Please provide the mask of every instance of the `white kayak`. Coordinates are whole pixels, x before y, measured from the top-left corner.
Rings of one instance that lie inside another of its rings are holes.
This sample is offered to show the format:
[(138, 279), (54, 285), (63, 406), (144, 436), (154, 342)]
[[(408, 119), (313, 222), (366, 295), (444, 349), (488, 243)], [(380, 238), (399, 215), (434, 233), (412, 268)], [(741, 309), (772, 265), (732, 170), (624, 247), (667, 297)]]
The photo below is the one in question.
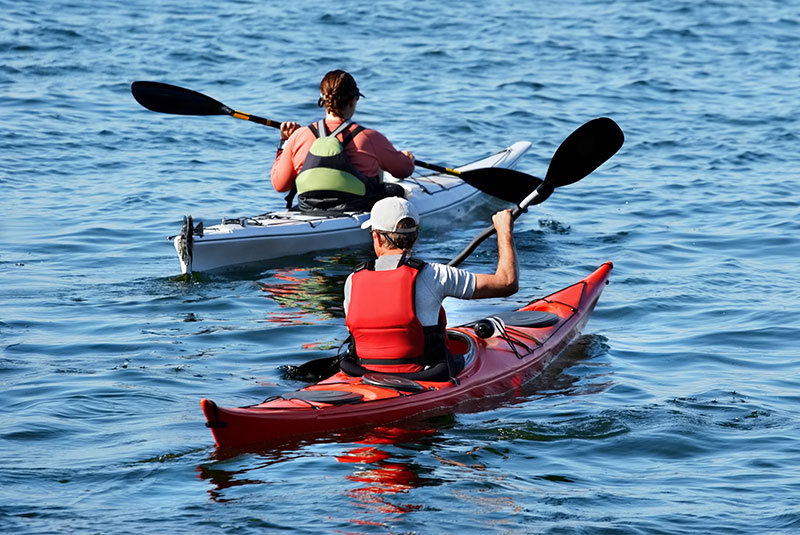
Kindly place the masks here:
[[(283, 210), (250, 217), (227, 219), (214, 226), (195, 225), (191, 217), (185, 217), (182, 232), (171, 238), (180, 260), (182, 274), (223, 270), (282, 257), (370, 243), (370, 233), (359, 226), (369, 217), (367, 212), (346, 212), (340, 215), (312, 215), (292, 210)], [(447, 221), (463, 216), (486, 195), (458, 178), (448, 174), (432, 174), (399, 180), (387, 174), (385, 180), (402, 186), (406, 191), (406, 197), (415, 204), (423, 220), (436, 219), (437, 214)], [(530, 142), (520, 141), (501, 151), (457, 168), (460, 171), (492, 167), (512, 168), (531, 146)]]

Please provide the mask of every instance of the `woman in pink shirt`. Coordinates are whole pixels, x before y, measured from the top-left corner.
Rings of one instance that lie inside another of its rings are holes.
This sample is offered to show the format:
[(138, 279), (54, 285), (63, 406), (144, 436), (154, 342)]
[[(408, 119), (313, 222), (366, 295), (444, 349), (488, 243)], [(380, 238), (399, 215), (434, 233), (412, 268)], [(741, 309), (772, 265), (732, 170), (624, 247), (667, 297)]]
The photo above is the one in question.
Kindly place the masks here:
[(362, 96), (353, 77), (345, 71), (335, 70), (327, 73), (321, 82), (318, 105), (327, 111), (324, 120), (303, 128), (295, 122), (281, 123), (281, 139), (276, 158), (271, 171), (271, 182), (278, 192), (290, 192), (286, 199), (289, 208), (295, 192), (299, 193), (299, 206), (301, 210), (346, 211), (368, 211), (377, 200), (389, 196), (404, 196), (403, 188), (395, 184), (384, 184), (382, 174), (384, 170), (399, 178), (409, 177), (414, 169), (414, 157), (409, 151), (399, 151), (381, 134), (375, 130), (362, 127), (351, 121), (358, 99)]

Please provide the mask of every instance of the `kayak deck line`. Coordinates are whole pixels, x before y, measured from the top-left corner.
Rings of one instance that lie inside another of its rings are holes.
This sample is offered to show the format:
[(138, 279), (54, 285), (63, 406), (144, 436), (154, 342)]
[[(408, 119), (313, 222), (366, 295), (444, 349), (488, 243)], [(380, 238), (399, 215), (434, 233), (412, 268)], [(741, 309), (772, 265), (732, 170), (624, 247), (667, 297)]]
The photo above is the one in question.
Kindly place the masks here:
[(311, 224), (317, 221), (346, 217), (350, 217), (357, 218), (363, 212), (342, 212), (326, 214), (324, 213), (303, 213), (295, 211), (286, 211), (284, 212), (269, 212), (254, 216), (235, 218), (222, 218), (220, 225), (239, 225), (243, 227), (252, 225), (261, 226), (265, 226), (265, 221), (269, 221), (284, 220), (294, 222), (307, 222)]
[(553, 323), (539, 322), (540, 326), (528, 327), (509, 324), (499, 333), (483, 338), (476, 335), (474, 322), (448, 329), (448, 343), (453, 353), (464, 355), (464, 367), (457, 377), (458, 381), (434, 382), (396, 378), (395, 382), (404, 384), (381, 384), (382, 374), (377, 377), (351, 377), (340, 371), (325, 380), (284, 394), (272, 396), (257, 404), (235, 408), (222, 408), (209, 399), (202, 399), (201, 406), (218, 447), (238, 447), (250, 444), (286, 441), (291, 438), (320, 436), (405, 420), (462, 411), (481, 410), (497, 398), (513, 397), (520, 387), (540, 374), (567, 346), (585, 325), (601, 294), (613, 266), (608, 261), (584, 279), (542, 298), (533, 300), (515, 312), (539, 311), (554, 314), (559, 318)]

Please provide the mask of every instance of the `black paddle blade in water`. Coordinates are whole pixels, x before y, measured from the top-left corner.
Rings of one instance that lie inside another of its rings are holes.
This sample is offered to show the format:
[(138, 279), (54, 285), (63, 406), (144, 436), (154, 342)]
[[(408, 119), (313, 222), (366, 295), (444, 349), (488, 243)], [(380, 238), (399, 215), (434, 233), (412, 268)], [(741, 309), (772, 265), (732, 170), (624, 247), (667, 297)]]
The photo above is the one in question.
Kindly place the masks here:
[(339, 366), (340, 356), (336, 356), (319, 358), (305, 363), (298, 366), (288, 365), (280, 367), (282, 374), (285, 379), (297, 380), (307, 382), (316, 382), (329, 377), (339, 371)]
[(131, 84), (131, 91), (136, 101), (144, 107), (152, 111), (163, 113), (183, 115), (228, 115), (232, 113), (231, 109), (210, 97), (192, 90), (160, 82), (146, 81), (136, 81)]
[(495, 167), (497, 168), (485, 168), (459, 172), (458, 176), (465, 182), (491, 196), (496, 197), (505, 201), (517, 204), (523, 200), (532, 192), (542, 184), (542, 180), (534, 176), (511, 169)]

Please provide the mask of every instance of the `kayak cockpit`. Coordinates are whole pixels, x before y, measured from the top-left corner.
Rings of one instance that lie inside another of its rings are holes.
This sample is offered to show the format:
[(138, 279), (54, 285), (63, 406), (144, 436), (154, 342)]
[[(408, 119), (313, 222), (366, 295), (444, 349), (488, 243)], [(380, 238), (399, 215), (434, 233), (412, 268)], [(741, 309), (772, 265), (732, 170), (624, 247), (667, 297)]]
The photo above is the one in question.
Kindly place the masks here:
[[(455, 384), (453, 380), (427, 381), (422, 378), (414, 378), (393, 374), (376, 373), (358, 368), (353, 375), (347, 374), (346, 364), (341, 371), (323, 381), (298, 390), (269, 398), (263, 402), (250, 407), (261, 409), (319, 409), (331, 406), (348, 405), (408, 396), (428, 391), (437, 390)], [(448, 330), (448, 346), (455, 359), (464, 362), (457, 368), (463, 371), (475, 361), (476, 347), (474, 340), (465, 333), (455, 330)]]
[[(474, 351), (470, 352), (471, 338), (455, 330), (449, 330), (446, 341), (448, 352), (448, 359), (417, 372), (397, 374), (380, 374), (415, 381), (439, 383), (445, 383), (456, 378), (466, 366), (466, 356), (470, 354), (474, 355)], [(343, 358), (339, 363), (341, 369), (348, 377), (357, 378), (372, 374), (371, 370), (348, 358)]]

